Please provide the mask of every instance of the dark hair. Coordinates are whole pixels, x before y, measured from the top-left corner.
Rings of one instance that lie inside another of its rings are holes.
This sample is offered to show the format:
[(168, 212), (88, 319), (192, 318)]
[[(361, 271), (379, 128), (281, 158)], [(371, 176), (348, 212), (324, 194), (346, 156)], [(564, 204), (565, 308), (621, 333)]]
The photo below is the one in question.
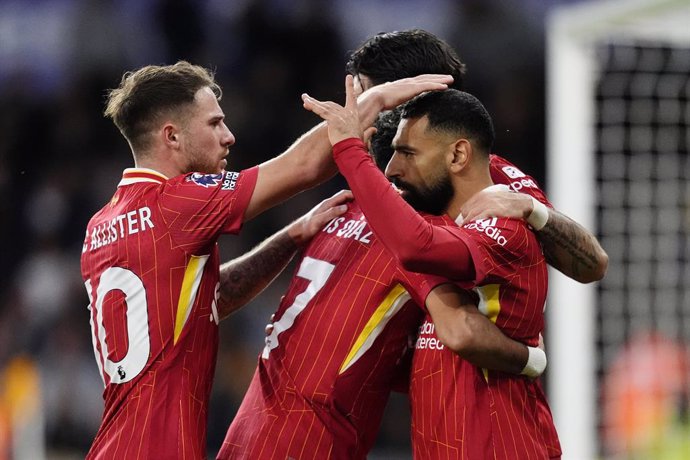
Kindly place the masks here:
[(378, 168), (384, 171), (394, 152), (392, 142), (395, 136), (400, 119), (400, 109), (397, 108), (393, 110), (380, 113), (374, 125), (376, 132), (371, 138), (370, 143), (370, 153)]
[(222, 91), (214, 79), (213, 72), (182, 60), (173, 65), (161, 66), (146, 66), (135, 71), (124, 74), (118, 88), (109, 91), (104, 116), (111, 118), (133, 149), (147, 149), (149, 141), (147, 135), (153, 128), (155, 122), (161, 115), (193, 103), (195, 95), (200, 88), (209, 87), (219, 100), (222, 95)]
[(353, 75), (363, 74), (370, 78), (373, 84), (377, 85), (403, 78), (432, 73), (453, 75), (454, 81), (452, 87), (458, 89), (462, 88), (465, 66), (451, 46), (444, 41), (429, 32), (419, 29), (413, 29), (378, 34), (370, 38), (354, 51), (346, 65), (347, 72)]
[(465, 136), (474, 141), (479, 148), (487, 155), (492, 149), (495, 136), (492, 120), (488, 112), (479, 100), (471, 94), (453, 89), (442, 91), (427, 92), (415, 97), (403, 105), (401, 109), (401, 117), (405, 119), (412, 118), (420, 118), (426, 115), (428, 119), (428, 129)]

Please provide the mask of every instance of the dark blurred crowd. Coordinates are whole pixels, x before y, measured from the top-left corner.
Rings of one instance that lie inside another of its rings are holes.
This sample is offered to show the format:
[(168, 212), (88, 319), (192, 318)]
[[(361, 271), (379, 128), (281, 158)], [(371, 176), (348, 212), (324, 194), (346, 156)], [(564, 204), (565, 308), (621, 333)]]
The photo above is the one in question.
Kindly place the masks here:
[[(319, 120), (301, 107), (300, 94), (305, 91), (319, 98), (343, 100), (344, 65), (349, 52), (373, 32), (422, 27), (449, 41), (468, 65), (467, 90), (480, 97), (494, 117), (497, 134), (496, 150), (540, 180), (544, 175), (544, 13), (554, 1), (446, 0), (354, 1), (300, 0), (227, 1), (157, 0), (0, 0), (0, 242), (0, 371), (18, 356), (28, 356), (40, 371), (47, 452), (85, 453), (101, 418), (103, 386), (94, 361), (86, 293), (80, 276), (79, 261), (87, 220), (112, 195), (123, 169), (133, 165), (128, 146), (111, 122), (101, 116), (106, 89), (116, 87), (124, 71), (148, 64), (172, 63), (181, 58), (214, 69), (225, 94), (221, 103), (237, 142), (230, 152), (230, 169), (242, 169), (273, 157)], [(287, 283), (285, 275), (250, 305), (221, 324), (221, 346), (211, 405), (209, 440), (210, 454), (219, 446), (253, 372), (263, 340), (263, 330)], [(316, 190), (304, 193), (246, 225), (240, 237), (223, 237), (220, 251), (225, 261), (246, 251), (322, 199), (347, 185), (340, 177)], [(405, 450), (409, 429), (404, 397), (396, 397), (383, 424), (377, 452)]]

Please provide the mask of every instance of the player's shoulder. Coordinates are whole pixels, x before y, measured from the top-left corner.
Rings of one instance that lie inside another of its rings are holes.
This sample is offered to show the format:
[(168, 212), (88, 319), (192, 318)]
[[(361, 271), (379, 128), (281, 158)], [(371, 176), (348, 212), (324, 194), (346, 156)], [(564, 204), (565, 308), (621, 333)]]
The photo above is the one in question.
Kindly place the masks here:
[(506, 159), (496, 154), (490, 154), (490, 174), (493, 182), (497, 184), (503, 184), (509, 186), (513, 191), (528, 194), (550, 207), (552, 206), (538, 182), (531, 176), (527, 174), (515, 165)]
[[(495, 243), (502, 247), (507, 248), (512, 247), (514, 242), (522, 245), (525, 241), (525, 235), (532, 235), (527, 225), (522, 219), (518, 219), (498, 217), (489, 217), (487, 218), (474, 220), (467, 223), (462, 226), (462, 231), (474, 239), (484, 240), (493, 244)], [(536, 237), (529, 239), (534, 239), (536, 243)]]
[(456, 226), (455, 222), (446, 214), (439, 215), (435, 215), (424, 212), (419, 212), (420, 215), (428, 222), (434, 225), (439, 226)]
[(220, 188), (222, 190), (234, 190), (243, 171), (238, 172), (232, 171), (224, 171), (219, 173), (213, 173), (191, 172), (177, 176), (167, 180), (164, 185), (167, 187), (179, 187), (204, 190)]
[(525, 173), (518, 167), (505, 158), (494, 153), (489, 155), (490, 165), (490, 170), (493, 176), (497, 174), (503, 175), (510, 179), (519, 179), (530, 176)]

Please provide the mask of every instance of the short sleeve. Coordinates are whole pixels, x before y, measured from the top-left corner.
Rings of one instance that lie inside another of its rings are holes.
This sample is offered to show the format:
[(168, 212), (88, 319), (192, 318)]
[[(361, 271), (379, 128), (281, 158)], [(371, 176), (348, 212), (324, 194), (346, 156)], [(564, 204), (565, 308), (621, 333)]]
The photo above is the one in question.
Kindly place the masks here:
[(516, 267), (538, 263), (541, 257), (541, 252), (536, 250), (539, 246), (534, 235), (521, 220), (492, 217), (469, 222), (456, 230), (458, 238), (465, 242), (472, 255), (476, 273), (472, 285), (462, 285), (469, 288), (470, 287), (510, 279)]
[(159, 210), (176, 244), (202, 247), (211, 242), (215, 242), (220, 234), (227, 233), (237, 234), (241, 228), (245, 213), (254, 190), (258, 174), (258, 167), (238, 172), (225, 172), (214, 174), (191, 173), (173, 178), (165, 183), (160, 193)]
[(493, 153), (490, 157), (490, 172), (492, 180), (495, 184), (501, 184), (508, 185), (512, 191), (528, 194), (552, 209), (553, 206), (535, 179), (521, 171), (520, 169), (505, 159)]

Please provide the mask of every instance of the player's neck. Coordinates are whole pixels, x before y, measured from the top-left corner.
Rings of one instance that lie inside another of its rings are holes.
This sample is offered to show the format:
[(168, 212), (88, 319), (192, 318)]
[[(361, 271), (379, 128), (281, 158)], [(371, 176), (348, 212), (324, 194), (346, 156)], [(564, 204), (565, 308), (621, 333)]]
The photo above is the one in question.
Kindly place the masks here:
[(486, 175), (483, 170), (475, 174), (467, 174), (460, 177), (453, 177), (454, 194), (446, 210), (446, 214), (454, 220), (459, 216), (462, 207), (472, 196), (493, 184), (490, 174), (487, 168)]
[(177, 167), (174, 161), (162, 161), (156, 152), (148, 152), (145, 154), (134, 154), (135, 168), (144, 168), (151, 169), (166, 176), (166, 177), (171, 178), (181, 175), (186, 172)]

